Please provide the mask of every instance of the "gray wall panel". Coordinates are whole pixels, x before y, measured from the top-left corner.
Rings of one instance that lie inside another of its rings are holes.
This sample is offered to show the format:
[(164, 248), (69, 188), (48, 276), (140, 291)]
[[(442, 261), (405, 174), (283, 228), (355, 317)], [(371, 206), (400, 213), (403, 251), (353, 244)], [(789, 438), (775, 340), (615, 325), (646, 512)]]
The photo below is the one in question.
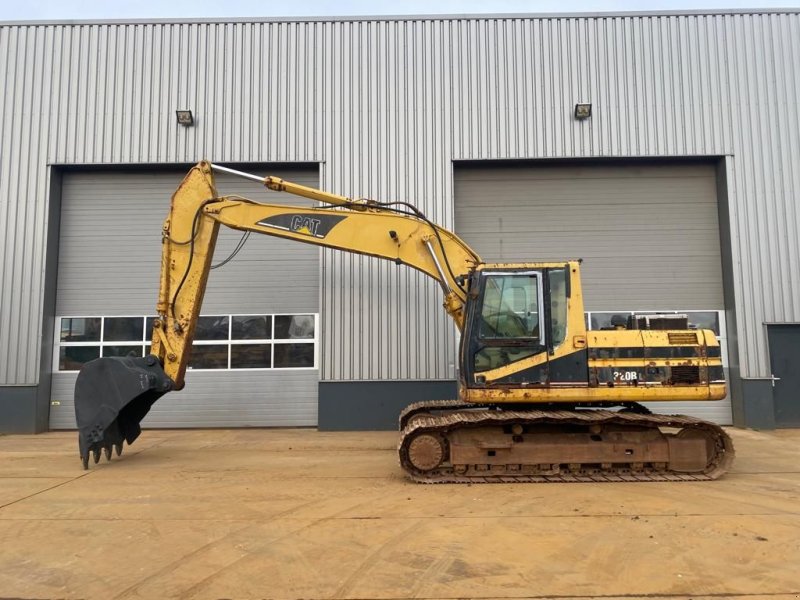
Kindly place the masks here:
[[(445, 227), (453, 227), (452, 159), (689, 155), (728, 155), (727, 166), (740, 363), (743, 376), (765, 376), (768, 370), (763, 321), (800, 321), (800, 218), (796, 190), (800, 188), (800, 122), (794, 106), (800, 93), (800, 13), (790, 11), (759, 14), (710, 13), (557, 18), (511, 17), (333, 21), (0, 25), (0, 77), (6, 87), (0, 102), (0, 384), (35, 384), (38, 378), (47, 195), (46, 164), (192, 162), (204, 156), (217, 161), (324, 161), (322, 186), (341, 194), (413, 201)], [(422, 277), (370, 259), (324, 253), (322, 263), (323, 379), (450, 378), (454, 331), (439, 307), (439, 291)], [(584, 123), (571, 118), (577, 100), (592, 101), (595, 115)], [(174, 109), (191, 107), (198, 120), (194, 128), (176, 126)]]
[(325, 431), (398, 430), (398, 416), (410, 403), (431, 400), (451, 400), (457, 397), (457, 381), (420, 381), (329, 381), (319, 382), (319, 429)]
[(47, 430), (39, 427), (39, 407), (40, 401), (39, 394), (40, 390), (38, 386), (0, 386), (0, 413), (2, 417), (0, 424), (0, 433), (29, 434)]
[[(317, 422), (317, 406), (318, 372), (309, 370), (295, 371), (203, 372), (187, 372), (186, 387), (179, 393), (169, 393), (154, 404), (142, 426), (154, 428), (287, 426), (315, 426)], [(72, 429), (76, 427), (73, 392), (77, 373), (56, 374), (52, 377), (51, 400), (50, 427), (54, 429)]]

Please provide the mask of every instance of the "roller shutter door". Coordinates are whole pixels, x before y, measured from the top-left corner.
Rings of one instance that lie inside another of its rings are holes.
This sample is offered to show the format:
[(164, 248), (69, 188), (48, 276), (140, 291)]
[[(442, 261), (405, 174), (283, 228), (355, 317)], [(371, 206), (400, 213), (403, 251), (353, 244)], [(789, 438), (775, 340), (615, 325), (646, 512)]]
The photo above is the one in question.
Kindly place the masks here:
[[(56, 316), (63, 317), (153, 315), (157, 295), (161, 246), (161, 228), (171, 197), (186, 172), (182, 170), (145, 172), (80, 171), (65, 174), (63, 178)], [(165, 395), (153, 407), (144, 424), (149, 427), (288, 426), (316, 426), (318, 371), (313, 368), (295, 369), (225, 369), (188, 371), (184, 391)], [(306, 314), (314, 316), (318, 311), (319, 283), (319, 250), (314, 246), (253, 234), (233, 261), (211, 272), (202, 311), (202, 315), (263, 315), (280, 329), (288, 320), (273, 315)], [(73, 390), (76, 372), (60, 372), (58, 338), (51, 394), (51, 429), (74, 428)], [(309, 200), (267, 191), (255, 183), (219, 173), (215, 177), (219, 194), (245, 196), (259, 201), (309, 206)], [(318, 186), (317, 170), (249, 167), (250, 172), (274, 174), (305, 185)], [(214, 258), (215, 264), (227, 257), (241, 239), (242, 233), (221, 227)], [(212, 319), (214, 327), (224, 329), (225, 321)], [(309, 347), (300, 346), (307, 358)]]
[[(575, 166), (471, 168), (457, 167), (455, 175), (455, 229), (486, 261), (511, 262), (583, 258), (582, 278), (586, 311), (597, 311), (595, 325), (605, 311), (722, 311), (723, 297), (715, 169), (710, 165), (672, 163), (668, 165), (627, 166)], [(731, 423), (730, 401), (651, 405), (659, 411), (691, 414), (723, 423)], [(720, 323), (721, 336), (725, 336), (724, 323)], [(710, 317), (710, 312), (703, 312), (698, 318)]]

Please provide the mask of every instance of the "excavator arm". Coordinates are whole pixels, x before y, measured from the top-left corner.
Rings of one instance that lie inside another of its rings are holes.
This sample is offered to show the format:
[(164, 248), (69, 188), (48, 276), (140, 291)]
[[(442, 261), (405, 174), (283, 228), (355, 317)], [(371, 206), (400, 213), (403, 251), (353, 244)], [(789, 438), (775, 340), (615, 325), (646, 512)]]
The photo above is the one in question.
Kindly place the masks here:
[[(380, 203), (369, 200), (354, 200), (272, 177), (263, 178), (201, 161), (191, 169), (172, 198), (169, 214), (163, 225), (161, 272), (157, 308), (158, 317), (154, 323), (150, 356), (142, 358), (100, 358), (85, 364), (76, 381), (75, 402), (80, 452), (85, 468), (91, 453), (98, 460), (102, 449), (110, 458), (112, 446), (120, 453), (123, 440), (132, 443), (140, 433), (139, 424), (155, 401), (168, 391), (182, 389), (195, 329), (201, 308), (220, 224), (235, 229), (279, 237), (314, 245), (381, 258), (417, 269), (436, 280), (444, 292), (444, 308), (460, 329), (464, 324), (468, 274), (481, 262), (477, 254), (453, 233), (434, 224), (412, 205), (404, 202)], [(242, 197), (217, 195), (213, 175), (215, 169), (258, 181), (271, 190), (282, 191), (321, 202), (327, 206), (304, 208), (275, 204), (264, 204)]]

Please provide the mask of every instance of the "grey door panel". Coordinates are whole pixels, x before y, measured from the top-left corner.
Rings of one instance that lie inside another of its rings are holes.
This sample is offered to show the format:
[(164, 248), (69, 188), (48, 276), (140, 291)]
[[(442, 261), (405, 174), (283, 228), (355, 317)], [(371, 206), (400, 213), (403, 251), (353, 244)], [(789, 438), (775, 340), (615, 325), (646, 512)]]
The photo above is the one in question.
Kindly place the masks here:
[(775, 414), (775, 423), (777, 427), (800, 427), (800, 324), (782, 324), (778, 325), (768, 325), (768, 335), (770, 358), (770, 364), (774, 381), (773, 397)]
[[(86, 171), (66, 173), (63, 178), (56, 309), (56, 316), (133, 316), (154, 314), (159, 278), (162, 223), (169, 208), (170, 198), (184, 176), (185, 170), (121, 171)], [(271, 370), (225, 370), (188, 373), (186, 388), (157, 402), (144, 424), (153, 427), (275, 426), (306, 426), (317, 424), (317, 370)], [(253, 235), (233, 261), (211, 272), (202, 311), (205, 315), (300, 313), (317, 313), (319, 309), (319, 248), (261, 235)], [(52, 378), (50, 426), (55, 429), (74, 428), (73, 390), (76, 373), (55, 371)], [(242, 195), (262, 202), (311, 206), (311, 201), (286, 194), (271, 192), (254, 182), (224, 174), (215, 176), (220, 195)], [(270, 169), (266, 167), (251, 167), (252, 173), (276, 175), (308, 186), (318, 186), (317, 169)], [(213, 259), (216, 264), (226, 258), (241, 240), (241, 232), (222, 227)]]
[[(716, 310), (724, 309), (715, 166), (695, 163), (622, 165), (536, 165), (488, 167), (458, 166), (455, 171), (455, 231), (487, 261), (504, 262), (558, 260), (583, 257), (582, 277), (585, 306), (587, 311)], [(659, 412), (688, 414), (725, 424), (732, 423), (730, 400), (714, 402), (676, 402), (652, 403), (649, 407)]]

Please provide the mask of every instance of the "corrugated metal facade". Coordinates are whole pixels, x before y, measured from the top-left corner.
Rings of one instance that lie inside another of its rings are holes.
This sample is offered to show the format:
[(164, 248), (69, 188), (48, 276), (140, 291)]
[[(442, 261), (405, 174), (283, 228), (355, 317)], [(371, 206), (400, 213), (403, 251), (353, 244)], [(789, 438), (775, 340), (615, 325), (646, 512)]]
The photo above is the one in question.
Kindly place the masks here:
[[(726, 155), (741, 373), (752, 376), (769, 374), (763, 321), (800, 321), (800, 210), (798, 206), (800, 139), (797, 99), (800, 95), (800, 13), (764, 13), (552, 18), (452, 18), (277, 22), (0, 25), (0, 176), (0, 384), (34, 384), (38, 376), (48, 185), (47, 164), (185, 162), (205, 157), (222, 162), (321, 161), (323, 188), (344, 194), (415, 201), (434, 221), (453, 227), (453, 159)], [(452, 378), (455, 333), (438, 306), (441, 293), (419, 274), (361, 257), (324, 252), (322, 273), (323, 379)], [(573, 104), (580, 99), (594, 103), (594, 116), (584, 123), (572, 119)], [(197, 126), (183, 129), (174, 122), (176, 108), (193, 109)]]

